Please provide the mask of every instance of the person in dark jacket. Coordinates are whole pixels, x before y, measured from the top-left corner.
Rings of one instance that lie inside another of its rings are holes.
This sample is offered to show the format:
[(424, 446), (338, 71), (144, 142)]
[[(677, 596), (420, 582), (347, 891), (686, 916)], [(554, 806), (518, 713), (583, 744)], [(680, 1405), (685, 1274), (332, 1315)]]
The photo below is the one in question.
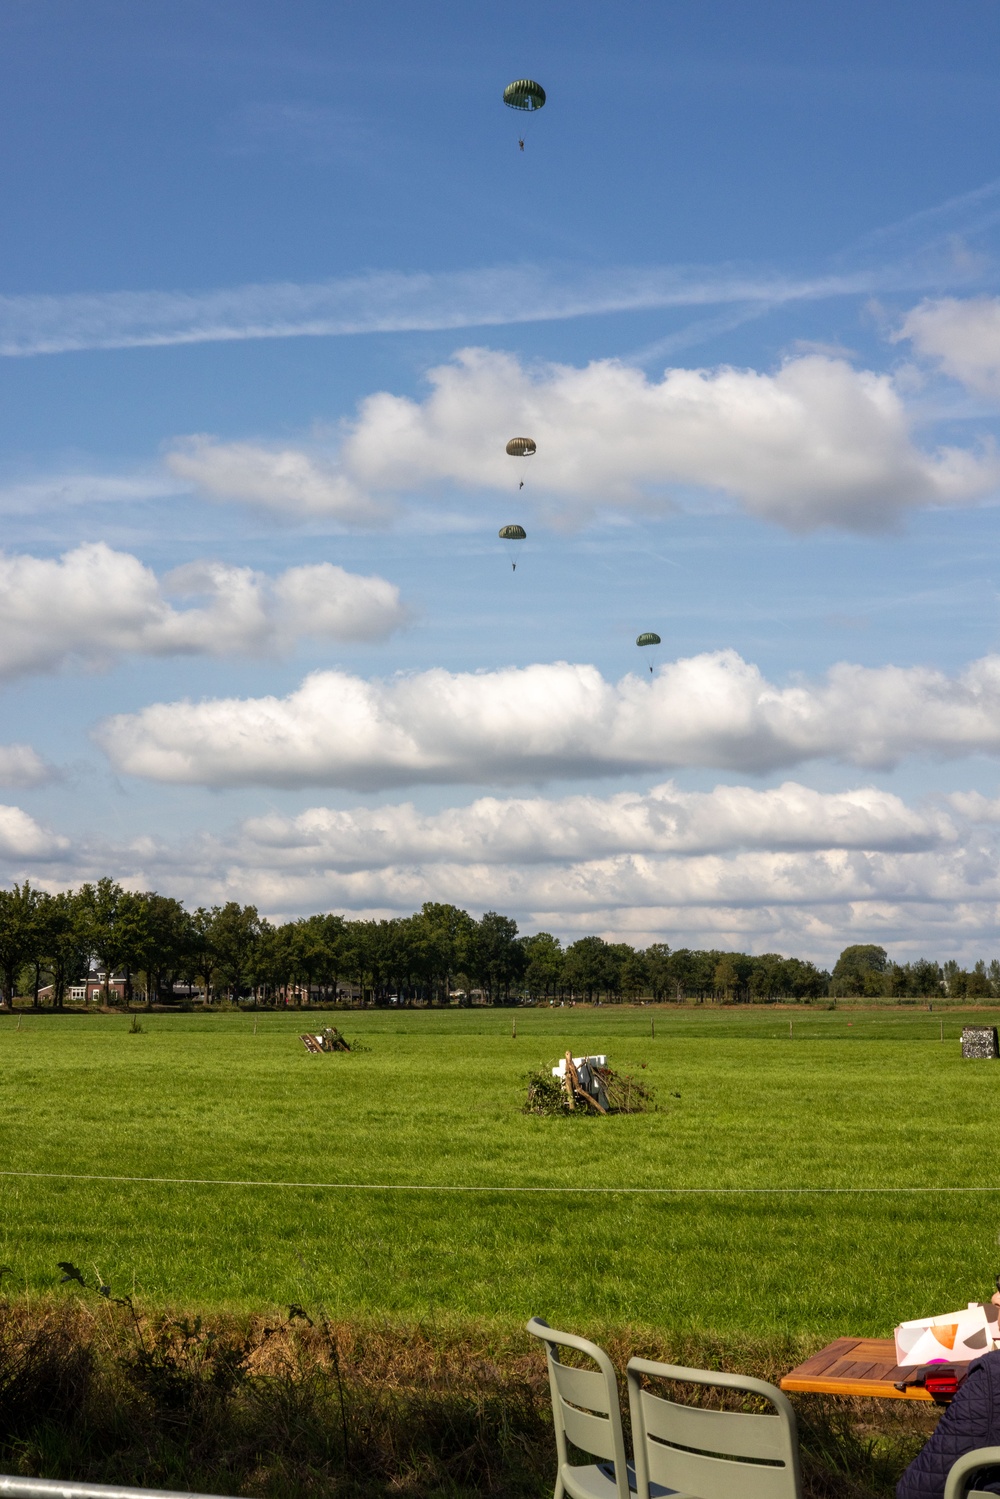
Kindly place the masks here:
[[(965, 1453), (980, 1447), (1000, 1446), (1000, 1351), (988, 1354), (970, 1365), (968, 1374), (950, 1405), (944, 1410), (935, 1430), (917, 1457), (906, 1470), (896, 1489), (897, 1499), (942, 1499), (947, 1475), (955, 1461)], [(975, 1477), (975, 1490), (1000, 1494), (1000, 1468), (985, 1469)]]

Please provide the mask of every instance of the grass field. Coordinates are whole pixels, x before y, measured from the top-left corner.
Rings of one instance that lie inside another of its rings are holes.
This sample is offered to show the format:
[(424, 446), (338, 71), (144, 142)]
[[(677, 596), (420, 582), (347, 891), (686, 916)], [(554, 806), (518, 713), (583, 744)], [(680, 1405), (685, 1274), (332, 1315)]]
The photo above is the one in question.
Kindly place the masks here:
[[(369, 1050), (314, 1058), (298, 1042), (303, 1016), (237, 1014), (142, 1017), (143, 1034), (131, 1034), (125, 1017), (4, 1017), (0, 1023), (0, 1127), (4, 1170), (257, 1181), (484, 1186), (495, 1190), (473, 1194), (0, 1178), (3, 1223), (0, 1259), (15, 1272), (6, 1284), (35, 1293), (55, 1290), (57, 1260), (69, 1259), (152, 1308), (265, 1310), (289, 1302), (324, 1303), (333, 1317), (514, 1324), (534, 1312), (581, 1327), (621, 1325), (743, 1335), (889, 1334), (895, 1321), (990, 1295), (1000, 1262), (999, 1064), (962, 1062), (958, 1040), (963, 1016), (949, 1012), (941, 1045), (937, 1012), (794, 1012), (766, 1010), (655, 1010), (656, 1037), (650, 1038), (651, 1009), (518, 1011), (515, 1041), (509, 1011), (369, 1013), (343, 1016), (343, 1029)], [(606, 1051), (616, 1068), (646, 1068), (662, 1107), (655, 1114), (603, 1119), (534, 1118), (521, 1114), (527, 1069), (554, 1062), (565, 1048)], [(592, 1195), (593, 1187), (767, 1188), (728, 1195)], [(921, 1187), (926, 1192), (870, 1195), (778, 1195), (770, 1188)], [(510, 1186), (558, 1186), (558, 1193), (508, 1193)], [(943, 1190), (956, 1185), (994, 1188), (968, 1196)]]

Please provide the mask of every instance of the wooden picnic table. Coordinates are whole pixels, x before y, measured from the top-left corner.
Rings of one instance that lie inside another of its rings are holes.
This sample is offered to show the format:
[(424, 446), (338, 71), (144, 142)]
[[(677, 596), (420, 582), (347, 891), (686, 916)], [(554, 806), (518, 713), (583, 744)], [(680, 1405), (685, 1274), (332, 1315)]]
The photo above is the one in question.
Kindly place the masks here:
[(911, 1386), (905, 1390), (895, 1389), (895, 1384), (913, 1376), (914, 1369), (901, 1369), (896, 1365), (894, 1339), (862, 1339), (846, 1337), (836, 1340), (792, 1370), (780, 1382), (780, 1388), (787, 1392), (806, 1392), (854, 1396), (931, 1401), (932, 1397), (924, 1388)]

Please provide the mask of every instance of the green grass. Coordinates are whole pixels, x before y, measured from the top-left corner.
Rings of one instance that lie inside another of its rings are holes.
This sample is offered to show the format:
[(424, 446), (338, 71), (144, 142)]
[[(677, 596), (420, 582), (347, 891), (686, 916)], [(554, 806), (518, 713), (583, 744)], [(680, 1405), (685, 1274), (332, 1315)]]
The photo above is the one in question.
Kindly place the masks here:
[[(957, 1039), (963, 1016), (949, 1012), (942, 1046), (936, 1012), (795, 1012), (791, 1039), (788, 1011), (656, 1010), (653, 1040), (648, 1009), (517, 1011), (517, 1040), (511, 1039), (511, 1012), (369, 1013), (344, 1016), (342, 1028), (369, 1051), (313, 1057), (303, 1050), (296, 1033), (324, 1019), (285, 1015), (250, 1015), (145, 1016), (138, 1036), (124, 1017), (31, 1017), (0, 1020), (0, 1164), (7, 1170), (274, 1181), (560, 1187), (559, 1194), (393, 1192), (0, 1178), (0, 1259), (15, 1271), (6, 1283), (34, 1293), (54, 1290), (56, 1260), (69, 1259), (150, 1307), (251, 1311), (321, 1299), (336, 1318), (513, 1323), (533, 1313), (589, 1329), (624, 1325), (743, 1336), (888, 1334), (899, 1319), (989, 1296), (1000, 1263), (999, 1064), (962, 1062)], [(600, 1119), (533, 1118), (520, 1113), (527, 1069), (552, 1063), (566, 1049), (603, 1051), (624, 1071), (645, 1063), (662, 1108), (656, 1114)], [(660, 1197), (587, 1194), (589, 1186), (782, 1187), (927, 1187), (925, 1194), (866, 1196), (745, 1194)], [(935, 1188), (994, 1186), (998, 1191), (958, 1196)]]

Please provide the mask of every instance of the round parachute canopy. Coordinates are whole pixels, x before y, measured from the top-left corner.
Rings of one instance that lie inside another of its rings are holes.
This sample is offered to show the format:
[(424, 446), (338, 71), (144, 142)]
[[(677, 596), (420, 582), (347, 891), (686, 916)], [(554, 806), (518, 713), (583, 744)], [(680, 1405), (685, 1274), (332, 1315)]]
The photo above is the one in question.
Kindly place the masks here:
[(498, 533), (499, 538), (510, 541), (520, 541), (526, 539), (526, 531), (520, 524), (510, 524), (501, 527)]
[(661, 637), (654, 632), (644, 632), (639, 635), (636, 640), (636, 645), (641, 647), (661, 644)]
[(541, 109), (546, 101), (545, 90), (536, 82), (529, 79), (520, 79), (508, 84), (503, 93), (504, 103), (510, 108), (531, 112)]
[(514, 437), (506, 443), (506, 452), (509, 456), (522, 457), (533, 456), (536, 452), (536, 443), (531, 437)]

